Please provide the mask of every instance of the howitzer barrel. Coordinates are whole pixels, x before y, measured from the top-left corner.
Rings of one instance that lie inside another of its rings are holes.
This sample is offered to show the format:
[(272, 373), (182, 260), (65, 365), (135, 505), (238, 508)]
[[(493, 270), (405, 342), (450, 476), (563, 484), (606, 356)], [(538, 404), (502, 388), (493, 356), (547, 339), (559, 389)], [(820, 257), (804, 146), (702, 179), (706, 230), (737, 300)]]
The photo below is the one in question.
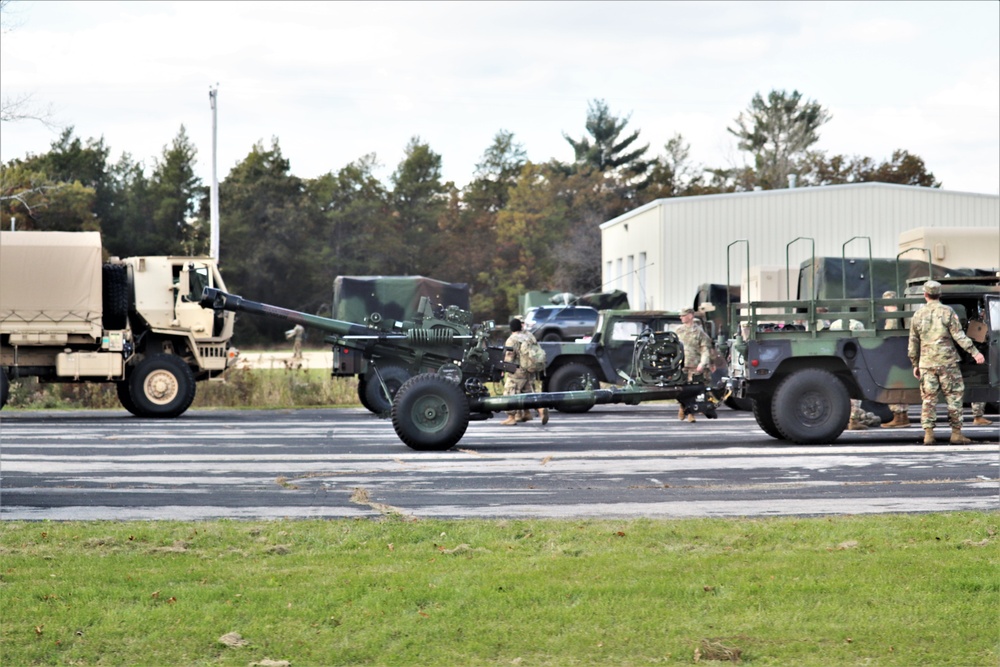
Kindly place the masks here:
[(367, 336), (375, 338), (383, 336), (384, 332), (358, 324), (332, 319), (252, 301), (214, 288), (205, 288), (199, 303), (203, 308), (236, 312), (243, 312), (267, 316), (306, 326), (314, 327), (341, 336)]

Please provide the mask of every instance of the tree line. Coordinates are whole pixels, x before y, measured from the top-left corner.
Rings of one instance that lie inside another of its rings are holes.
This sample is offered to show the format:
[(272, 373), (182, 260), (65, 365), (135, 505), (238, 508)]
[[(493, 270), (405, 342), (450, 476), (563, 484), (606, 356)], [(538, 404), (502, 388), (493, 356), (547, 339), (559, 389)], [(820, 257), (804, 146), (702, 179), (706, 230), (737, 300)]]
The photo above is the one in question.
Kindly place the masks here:
[[(590, 101), (582, 136), (563, 135), (575, 153), (573, 162), (532, 162), (512, 132), (499, 130), (484, 151), (467, 186), (441, 180), (442, 157), (417, 136), (412, 138), (387, 183), (374, 176), (379, 166), (376, 154), (365, 155), (337, 170), (307, 180), (293, 174), (277, 139), (257, 143), (220, 183), (220, 258), (228, 288), (251, 299), (315, 313), (329, 310), (333, 279), (339, 275), (423, 275), (450, 282), (469, 283), (475, 317), (504, 320), (517, 309), (517, 296), (533, 288), (582, 293), (601, 290), (600, 224), (655, 199), (787, 187), (792, 174), (798, 187), (872, 181), (940, 187), (920, 157), (899, 149), (888, 159), (827, 154), (815, 149), (821, 127), (832, 118), (827, 109), (795, 91), (772, 90), (766, 97), (758, 93), (727, 129), (747, 158), (742, 166), (705, 166), (691, 161), (689, 144), (677, 133), (655, 154), (640, 139), (640, 130), (629, 128), (630, 117), (613, 113), (604, 99)], [(0, 209), (5, 223), (13, 217), (19, 230), (99, 230), (110, 255), (207, 254), (209, 247), (208, 189), (195, 174), (197, 152), (183, 126), (149, 168), (126, 152), (113, 162), (104, 138), (83, 140), (67, 127), (45, 154), (25, 156), (0, 165)], [(280, 340), (282, 324), (258, 318), (240, 318), (238, 336), (242, 344)]]

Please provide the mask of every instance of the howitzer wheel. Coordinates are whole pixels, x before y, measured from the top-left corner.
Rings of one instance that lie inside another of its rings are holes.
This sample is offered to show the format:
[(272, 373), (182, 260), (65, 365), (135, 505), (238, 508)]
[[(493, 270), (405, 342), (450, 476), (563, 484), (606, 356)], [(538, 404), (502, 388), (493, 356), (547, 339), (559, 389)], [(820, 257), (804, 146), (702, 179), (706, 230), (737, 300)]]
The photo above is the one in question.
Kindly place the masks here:
[(771, 411), (778, 431), (788, 440), (801, 444), (820, 444), (834, 442), (847, 426), (850, 412), (850, 397), (845, 386), (834, 374), (822, 369), (806, 368), (793, 373), (783, 380), (775, 392)]
[(397, 393), (392, 406), (392, 420), (395, 431), (401, 440), (412, 449), (420, 451), (443, 451), (449, 449), (459, 442), (466, 430), (470, 419), (468, 399), (458, 385), (437, 374), (429, 373), (415, 376), (404, 383)]
[[(407, 370), (398, 366), (379, 366), (378, 371), (390, 395), (387, 399), (381, 384), (373, 372), (366, 376), (363, 387), (364, 394), (361, 401), (363, 406), (375, 414), (387, 414), (391, 410), (393, 398), (404, 383), (412, 377)], [(359, 398), (362, 391), (362, 385), (359, 384)]]

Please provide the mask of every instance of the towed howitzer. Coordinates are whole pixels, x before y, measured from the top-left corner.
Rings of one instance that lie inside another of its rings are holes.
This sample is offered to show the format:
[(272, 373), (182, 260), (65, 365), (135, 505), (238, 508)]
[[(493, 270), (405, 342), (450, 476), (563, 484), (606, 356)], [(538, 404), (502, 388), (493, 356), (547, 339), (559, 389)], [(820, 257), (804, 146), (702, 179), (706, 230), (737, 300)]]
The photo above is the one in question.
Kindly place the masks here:
[(512, 410), (621, 403), (635, 406), (643, 401), (673, 399), (684, 401), (704, 400), (711, 390), (702, 384), (688, 384), (682, 371), (683, 348), (675, 333), (645, 331), (637, 339), (635, 365), (637, 379), (626, 377), (624, 387), (592, 388), (587, 383), (583, 390), (491, 396), (487, 384), (501, 381), (504, 372), (514, 372), (518, 365), (504, 361), (504, 347), (489, 344), (496, 327), (492, 321), (473, 326), (470, 313), (453, 306), (435, 311), (426, 296), (421, 299), (417, 314), (412, 321), (387, 323), (369, 316), (367, 325), (326, 318), (252, 301), (216, 289), (206, 288), (199, 303), (204, 308), (262, 315), (320, 329), (330, 334), (324, 339), (336, 345), (351, 341), (365, 341), (366, 357), (374, 361), (382, 354), (412, 359), (423, 371), (407, 380), (392, 397), (391, 418), (396, 435), (410, 448), (421, 451), (444, 451), (459, 443), (470, 422), (490, 419), (494, 413)]

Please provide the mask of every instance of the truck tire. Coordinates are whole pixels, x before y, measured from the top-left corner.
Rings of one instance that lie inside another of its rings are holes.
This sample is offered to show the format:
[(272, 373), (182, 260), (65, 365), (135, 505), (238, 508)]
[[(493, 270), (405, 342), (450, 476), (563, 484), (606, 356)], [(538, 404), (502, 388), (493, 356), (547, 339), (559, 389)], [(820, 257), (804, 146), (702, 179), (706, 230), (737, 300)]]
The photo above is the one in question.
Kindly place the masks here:
[(757, 423), (764, 432), (771, 437), (777, 439), (783, 439), (782, 435), (775, 424), (772, 412), (772, 397), (769, 396), (752, 399), (752, 410)]
[(563, 341), (563, 336), (557, 331), (550, 331), (543, 333), (540, 339), (543, 342), (558, 342)]
[(833, 373), (820, 369), (807, 368), (793, 373), (778, 386), (773, 398), (772, 413), (776, 427), (785, 439), (801, 444), (821, 444), (834, 442), (847, 425), (850, 413), (850, 396), (842, 383)]
[[(548, 391), (552, 392), (583, 391), (589, 382), (591, 388), (599, 388), (599, 382), (595, 374), (588, 366), (578, 363), (569, 363), (555, 370), (548, 382)], [(558, 411), (566, 413), (585, 413), (592, 408), (594, 404), (583, 404), (570, 406), (556, 407)]]
[(8, 398), (10, 389), (9, 380), (5, 372), (0, 368), (0, 410), (6, 405)]
[(364, 384), (364, 398), (361, 404), (374, 414), (388, 414), (392, 407), (392, 400), (405, 382), (411, 378), (410, 373), (403, 368), (396, 366), (379, 367), (379, 372), (391, 397), (386, 399), (381, 384), (373, 373), (366, 377)]
[(116, 391), (120, 404), (129, 412), (136, 416), (145, 416), (138, 413), (137, 408), (131, 397), (130, 390), (130, 383), (128, 379), (116, 383)]
[(398, 437), (410, 448), (419, 451), (445, 451), (457, 444), (466, 431), (470, 419), (468, 399), (460, 387), (455, 383), (437, 374), (427, 373), (412, 377), (401, 386), (392, 407), (392, 422)]
[(127, 319), (130, 302), (127, 268), (125, 265), (113, 264), (105, 264), (102, 268), (102, 286), (103, 324), (105, 329), (113, 330), (124, 329), (127, 325)]
[(135, 414), (141, 417), (164, 418), (173, 418), (182, 414), (190, 407), (195, 395), (195, 379), (190, 367), (179, 357), (169, 354), (157, 354), (141, 360), (129, 377), (129, 394), (136, 410)]

